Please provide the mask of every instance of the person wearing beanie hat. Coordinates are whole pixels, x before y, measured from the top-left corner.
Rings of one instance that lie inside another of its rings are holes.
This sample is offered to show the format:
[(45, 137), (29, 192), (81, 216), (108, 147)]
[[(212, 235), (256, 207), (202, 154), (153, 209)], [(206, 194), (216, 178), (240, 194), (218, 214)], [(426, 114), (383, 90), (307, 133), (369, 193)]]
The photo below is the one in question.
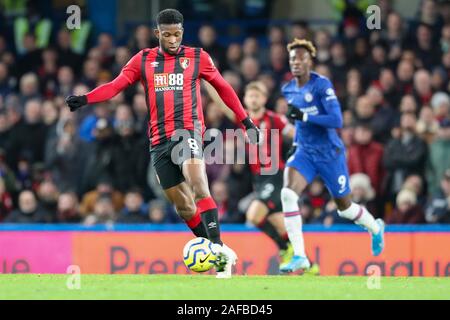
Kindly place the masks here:
[(417, 205), (417, 195), (412, 190), (408, 189), (403, 189), (397, 194), (396, 201), (396, 207), (391, 215), (386, 219), (387, 223), (394, 224), (416, 224), (425, 223), (425, 219), (423, 209)]

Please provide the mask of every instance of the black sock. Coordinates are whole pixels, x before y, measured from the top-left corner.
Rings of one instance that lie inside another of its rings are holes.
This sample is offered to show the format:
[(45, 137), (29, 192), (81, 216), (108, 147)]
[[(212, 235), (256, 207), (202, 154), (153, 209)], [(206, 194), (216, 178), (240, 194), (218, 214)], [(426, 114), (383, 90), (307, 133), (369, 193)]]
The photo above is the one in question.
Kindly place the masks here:
[(264, 220), (260, 222), (257, 226), (259, 229), (267, 235), (276, 243), (280, 250), (286, 250), (287, 248), (287, 241), (281, 237), (277, 231), (274, 226), (268, 219), (264, 218)]
[(213, 243), (217, 243), (221, 245), (223, 245), (223, 243), (220, 238), (220, 228), (218, 218), (218, 212), (217, 208), (213, 208), (201, 213), (202, 221), (206, 228), (209, 237), (208, 237)]
[(205, 225), (204, 226), (203, 222), (201, 222), (195, 227), (191, 227), (191, 229), (193, 233), (196, 237), (202, 237), (207, 239), (209, 238), (208, 235)]
[(186, 223), (196, 237), (201, 237), (209, 239), (208, 238), (208, 234), (205, 226), (201, 219), (199, 212), (196, 212), (195, 214), (190, 220), (186, 221)]
[(215, 202), (212, 197), (208, 197), (200, 200), (196, 202), (197, 210), (201, 215), (201, 219), (206, 228), (208, 235), (208, 239), (214, 243), (218, 244), (223, 245), (220, 236), (220, 230), (218, 214), (218, 210)]

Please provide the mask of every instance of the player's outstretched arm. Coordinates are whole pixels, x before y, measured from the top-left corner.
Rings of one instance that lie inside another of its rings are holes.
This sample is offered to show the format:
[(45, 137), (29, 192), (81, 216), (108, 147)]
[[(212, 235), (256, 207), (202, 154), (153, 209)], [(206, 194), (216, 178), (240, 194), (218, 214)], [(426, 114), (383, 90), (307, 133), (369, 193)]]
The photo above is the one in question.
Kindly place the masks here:
[(73, 112), (87, 104), (102, 102), (112, 98), (131, 84), (140, 79), (140, 64), (142, 60), (142, 50), (132, 58), (123, 68), (120, 74), (112, 81), (102, 85), (94, 89), (85, 95), (77, 96), (71, 95), (66, 98), (66, 102), (72, 112)]

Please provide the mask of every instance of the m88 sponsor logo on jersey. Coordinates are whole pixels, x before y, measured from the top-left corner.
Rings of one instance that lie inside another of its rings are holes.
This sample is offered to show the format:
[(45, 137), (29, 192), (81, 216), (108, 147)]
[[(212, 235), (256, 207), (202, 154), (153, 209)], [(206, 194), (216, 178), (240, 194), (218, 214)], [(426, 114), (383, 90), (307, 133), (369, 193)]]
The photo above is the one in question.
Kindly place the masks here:
[(154, 74), (154, 84), (155, 90), (156, 92), (165, 91), (183, 90), (184, 80), (184, 78), (183, 73), (156, 73), (158, 74)]

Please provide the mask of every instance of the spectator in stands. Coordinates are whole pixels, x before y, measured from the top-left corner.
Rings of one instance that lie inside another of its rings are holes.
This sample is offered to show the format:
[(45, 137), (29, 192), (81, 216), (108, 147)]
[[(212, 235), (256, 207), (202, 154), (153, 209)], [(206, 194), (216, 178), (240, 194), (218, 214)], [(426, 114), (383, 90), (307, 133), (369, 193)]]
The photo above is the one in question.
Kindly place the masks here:
[(156, 224), (169, 223), (170, 219), (167, 213), (166, 214), (165, 204), (163, 201), (157, 200), (153, 200), (149, 203), (148, 210), (148, 220), (152, 223)]
[(427, 24), (423, 23), (418, 26), (416, 33), (416, 43), (414, 49), (417, 57), (422, 63), (423, 67), (431, 71), (433, 67), (438, 65), (441, 57), (442, 53), (439, 46), (433, 41), (433, 33), (432, 28)]
[(402, 113), (413, 113), (418, 114), (418, 112), (419, 108), (418, 108), (416, 100), (415, 100), (413, 95), (408, 94), (403, 96), (400, 101), (399, 111)]
[(416, 71), (414, 78), (414, 95), (419, 106), (425, 105), (430, 103), (433, 94), (431, 84), (431, 80), (430, 73), (424, 69)]
[(438, 193), (440, 181), (446, 169), (450, 167), (450, 109), (447, 109), (447, 116), (441, 120), (441, 122), (435, 138), (430, 146), (430, 152), (428, 158), (429, 170), (427, 170), (427, 180), (429, 184), (431, 194)]
[(37, 195), (40, 207), (52, 215), (54, 215), (56, 211), (59, 194), (60, 193), (55, 184), (50, 180), (44, 180), (37, 188)]
[(217, 41), (217, 33), (215, 28), (212, 25), (206, 24), (201, 26), (198, 33), (198, 37), (199, 41), (198, 46), (203, 48), (214, 60), (218, 62), (218, 68), (223, 69), (226, 65), (225, 48), (220, 45)]
[(407, 176), (413, 174), (417, 174), (423, 177), (425, 172), (425, 166), (427, 151), (427, 144), (416, 134), (416, 127), (417, 123), (415, 114), (410, 113), (406, 113), (401, 116), (400, 131), (396, 137), (389, 141), (385, 149), (384, 156), (384, 165), (387, 170), (387, 191), (391, 196), (399, 192)]
[(242, 218), (238, 212), (230, 212), (228, 209), (228, 192), (226, 183), (220, 180), (215, 180), (211, 186), (211, 190), (212, 196), (216, 203), (217, 204), (219, 219), (224, 222), (241, 222)]
[(420, 111), (419, 118), (417, 122), (416, 130), (419, 136), (429, 145), (432, 143), (436, 136), (440, 126), (438, 121), (434, 118), (433, 110), (428, 106), (424, 106)]
[(102, 176), (95, 190), (88, 192), (83, 196), (79, 210), (81, 215), (85, 217), (87, 215), (95, 211), (95, 206), (98, 198), (102, 197), (108, 197), (111, 199), (114, 211), (119, 212), (123, 207), (124, 200), (123, 199), (123, 195), (119, 192), (113, 189), (112, 183), (110, 179)]
[(226, 59), (225, 63), (224, 70), (229, 70), (240, 73), (240, 64), (243, 56), (242, 47), (239, 43), (232, 43), (227, 47), (226, 52)]
[(19, 78), (27, 72), (35, 72), (37, 67), (41, 64), (41, 56), (42, 50), (37, 47), (36, 41), (36, 37), (31, 33), (26, 33), (23, 38), (23, 44), (24, 50), (22, 54), (17, 58), (17, 74)]
[(5, 188), (7, 192), (8, 192), (12, 195), (15, 194), (18, 190), (19, 186), (15, 176), (15, 172), (14, 171), (10, 169), (6, 162), (5, 151), (1, 149), (0, 150), (0, 176), (3, 180), (5, 184)]
[(408, 189), (413, 191), (416, 195), (417, 199), (417, 203), (422, 207), (424, 207), (427, 201), (426, 192), (426, 188), (423, 177), (420, 177), (422, 176), (416, 174), (412, 174), (406, 178), (401, 188), (402, 189)]
[(374, 132), (374, 136), (375, 140), (382, 143), (386, 143), (390, 137), (390, 132), (394, 126), (398, 123), (399, 113), (395, 109), (390, 106), (384, 98), (382, 91), (378, 87), (372, 86), (368, 88), (366, 96), (368, 97), (371, 102), (371, 104), (375, 106), (376, 111), (371, 121), (372, 128)]
[(425, 219), (429, 223), (450, 223), (450, 169), (447, 169), (444, 174), (440, 184), (440, 190), (436, 193), (432, 197), (427, 206)]
[(132, 56), (129, 49), (127, 47), (121, 46), (123, 47), (118, 47), (115, 51), (115, 56), (114, 61), (111, 68), (112, 72), (112, 74), (114, 77), (118, 76), (121, 70), (131, 58)]
[(364, 123), (368, 125), (370, 125), (372, 122), (374, 118), (375, 112), (375, 106), (373, 102), (367, 95), (363, 95), (358, 98), (356, 102), (356, 106), (353, 113), (353, 117), (357, 123)]
[(76, 124), (72, 114), (66, 109), (61, 110), (65, 115), (61, 116), (55, 128), (53, 134), (48, 136), (46, 145), (45, 162), (46, 166), (51, 173), (52, 177), (59, 189), (63, 191), (79, 189), (79, 174), (82, 167), (85, 154), (80, 153), (81, 146), (81, 142), (76, 133)]
[(65, 28), (61, 28), (58, 32), (56, 42), (56, 48), (58, 56), (58, 66), (69, 66), (72, 71), (79, 75), (80, 66), (82, 63), (82, 57), (71, 48), (71, 35), (69, 31)]
[(330, 50), (331, 58), (328, 63), (328, 66), (330, 69), (336, 92), (339, 94), (339, 92), (343, 91), (345, 84), (346, 79), (346, 75), (349, 69), (349, 65), (347, 56), (346, 49), (343, 43), (339, 41), (335, 41), (331, 46)]
[(248, 83), (256, 80), (258, 75), (260, 71), (260, 64), (257, 59), (250, 57), (247, 56), (242, 60), (241, 65), (241, 73), (244, 84), (244, 86)]
[(112, 151), (112, 175), (115, 188), (121, 192), (125, 192), (134, 186), (138, 186), (143, 190), (146, 184), (145, 177), (141, 172), (145, 172), (149, 159), (149, 154), (141, 151), (145, 150), (146, 142), (145, 138), (136, 133), (133, 115), (130, 107), (126, 104), (122, 104), (117, 107), (115, 114), (114, 123), (115, 136)]
[(450, 24), (446, 24), (442, 29), (440, 42), (441, 48), (441, 50), (444, 54), (450, 52)]
[(100, 63), (97, 61), (93, 59), (89, 59), (89, 60), (84, 61), (82, 70), (81, 82), (86, 85), (91, 89), (95, 87), (97, 83), (101, 69)]
[(445, 70), (442, 66), (438, 66), (433, 68), (431, 76), (431, 84), (433, 92), (442, 91), (446, 91), (447, 89), (448, 76)]
[(39, 80), (36, 74), (31, 72), (24, 74), (20, 79), (20, 99), (21, 105), (24, 105), (27, 101), (32, 99), (41, 98), (41, 96), (39, 92)]
[(28, 190), (23, 190), (19, 195), (18, 204), (18, 208), (10, 213), (4, 220), (5, 223), (49, 223), (53, 222), (52, 216), (46, 211), (40, 208), (35, 195), (32, 191)]
[(316, 56), (317, 62), (321, 64), (324, 63), (328, 63), (331, 57), (330, 55), (331, 37), (330, 32), (326, 29), (320, 29), (315, 32), (314, 36), (314, 40), (316, 47)]
[(65, 223), (77, 223), (81, 222), (81, 217), (78, 211), (79, 205), (77, 195), (73, 192), (66, 192), (60, 194), (58, 198), (57, 207), (56, 217), (58, 222)]
[(309, 26), (307, 21), (303, 20), (299, 20), (292, 23), (290, 27), (291, 31), (291, 38), (289, 39), (295, 39), (293, 38), (312, 40), (313, 37), (312, 32)]
[(437, 92), (432, 96), (431, 103), (430, 103), (432, 108), (433, 108), (434, 115), (437, 120), (439, 122), (440, 126), (441, 124), (445, 126), (445, 122), (449, 120), (450, 118), (450, 98), (448, 94), (444, 92)]
[(25, 105), (24, 121), (22, 122), (11, 130), (11, 138), (7, 152), (10, 166), (14, 169), (17, 165), (20, 156), (26, 157), (30, 162), (42, 162), (44, 159), (44, 150), (47, 131), (47, 127), (42, 121), (42, 116), (41, 111), (42, 105), (40, 101), (36, 99), (31, 99)]
[(285, 46), (281, 44), (277, 43), (271, 45), (269, 55), (269, 62), (270, 60), (269, 69), (272, 75), (272, 77), (275, 81), (277, 89), (284, 82), (289, 81), (290, 74), (287, 62), (288, 61), (287, 52)]
[(140, 223), (149, 222), (149, 218), (146, 213), (147, 211), (147, 207), (144, 202), (142, 195), (142, 191), (138, 188), (132, 188), (125, 195), (124, 207), (121, 211), (119, 216), (117, 220), (118, 223)]
[(354, 133), (354, 142), (348, 150), (348, 163), (349, 173), (352, 175), (356, 173), (364, 173), (369, 177), (371, 185), (373, 186), (377, 194), (381, 194), (382, 188), (382, 184), (385, 172), (383, 164), (383, 146), (379, 143), (373, 141), (373, 132), (369, 124), (361, 123), (356, 125)]
[(425, 222), (424, 212), (422, 208), (417, 204), (417, 197), (413, 190), (406, 189), (402, 189), (398, 194), (396, 200), (396, 207), (391, 215), (386, 218), (386, 223), (391, 224), (419, 224)]
[(395, 76), (392, 70), (388, 68), (383, 68), (380, 73), (379, 80), (375, 81), (374, 85), (379, 88), (382, 92), (385, 101), (387, 105), (394, 108), (400, 103), (401, 97), (398, 93), (396, 89), (396, 81)]
[(89, 213), (83, 221), (83, 225), (89, 226), (97, 224), (105, 224), (110, 226), (115, 223), (116, 217), (116, 213), (113, 204), (113, 202), (110, 196), (111, 195), (103, 194), (96, 199), (93, 211)]
[(11, 76), (9, 72), (8, 66), (3, 62), (0, 61), (0, 96), (4, 98), (9, 94), (13, 92), (13, 86), (11, 80)]
[(136, 29), (134, 33), (133, 37), (129, 43), (128, 47), (130, 48), (131, 54), (134, 54), (133, 55), (137, 53), (141, 50), (147, 48), (152, 48), (158, 45), (158, 41), (157, 40), (153, 35), (152, 31), (150, 27), (146, 25), (139, 25)]
[(13, 208), (13, 204), (11, 195), (10, 194), (6, 189), (6, 185), (4, 180), (2, 176), (0, 174), (0, 222), (11, 212)]
[(402, 48), (406, 40), (407, 34), (407, 28), (401, 16), (396, 12), (392, 12), (388, 14), (387, 19), (386, 29), (383, 29), (381, 33), (381, 39), (385, 41), (389, 46), (388, 57), (388, 61), (395, 62), (399, 60), (401, 56)]
[(363, 73), (369, 84), (370, 83), (379, 78), (381, 69), (388, 66), (387, 55), (387, 47), (386, 43), (382, 41), (378, 41), (372, 48), (370, 57), (366, 64), (363, 68)]
[(105, 176), (111, 177), (114, 173), (113, 158), (115, 147), (115, 142), (113, 129), (110, 123), (105, 118), (100, 118), (97, 122), (94, 131), (94, 135), (96, 140), (91, 143), (82, 145), (81, 151), (77, 152), (83, 152), (85, 158), (83, 167), (83, 171), (81, 174), (81, 190), (83, 193), (96, 187), (100, 177)]
[(106, 69), (110, 69), (114, 61), (115, 49), (114, 41), (112, 35), (108, 33), (100, 33), (97, 39), (97, 47), (94, 47), (99, 50), (100, 58), (100, 64), (101, 68)]
[(10, 134), (11, 130), (9, 120), (6, 111), (0, 109), (0, 149), (4, 151), (5, 151), (7, 147), (10, 140)]
[(62, 66), (62, 67), (58, 69), (58, 73), (56, 85), (55, 94), (61, 96), (65, 97), (71, 93), (72, 93), (74, 85), (74, 77), (73, 70), (71, 67), (67, 66)]
[(396, 79), (397, 77), (396, 85), (398, 94), (402, 96), (402, 95), (411, 94), (413, 90), (414, 65), (410, 61), (406, 60), (401, 60), (398, 65), (396, 71)]
[(243, 42), (242, 48), (243, 50), (243, 56), (244, 58), (248, 57), (252, 57), (257, 59), (261, 56), (260, 55), (259, 51), (260, 49), (258, 41), (256, 37), (247, 37)]

